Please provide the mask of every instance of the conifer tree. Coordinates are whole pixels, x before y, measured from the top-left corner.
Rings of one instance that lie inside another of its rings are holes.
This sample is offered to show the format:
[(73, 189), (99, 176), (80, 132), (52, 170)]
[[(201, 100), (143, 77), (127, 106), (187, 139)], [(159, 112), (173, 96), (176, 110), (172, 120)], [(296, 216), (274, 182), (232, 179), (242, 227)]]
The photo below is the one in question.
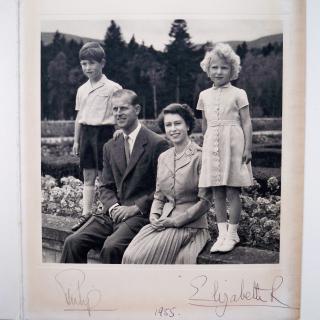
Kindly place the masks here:
[(65, 107), (68, 100), (68, 71), (66, 55), (62, 52), (59, 52), (55, 58), (49, 63), (48, 70), (48, 102), (50, 109), (48, 116), (48, 118), (53, 119), (61, 120), (65, 119)]
[(196, 67), (193, 55), (194, 54), (190, 36), (187, 30), (187, 24), (185, 20), (181, 19), (177, 19), (173, 21), (169, 35), (171, 39), (169, 44), (166, 47), (167, 72), (166, 77), (166, 84), (168, 87), (168, 97), (172, 100), (167, 102), (169, 103), (173, 101), (180, 102), (184, 102), (193, 105), (193, 95), (195, 75), (194, 71)]
[(111, 20), (111, 23), (107, 30), (104, 40), (104, 47), (106, 54), (106, 65), (104, 69), (105, 74), (112, 80), (117, 82), (123, 86), (127, 83), (126, 66), (127, 62), (126, 49), (126, 44), (123, 39), (120, 27), (116, 24), (114, 20)]

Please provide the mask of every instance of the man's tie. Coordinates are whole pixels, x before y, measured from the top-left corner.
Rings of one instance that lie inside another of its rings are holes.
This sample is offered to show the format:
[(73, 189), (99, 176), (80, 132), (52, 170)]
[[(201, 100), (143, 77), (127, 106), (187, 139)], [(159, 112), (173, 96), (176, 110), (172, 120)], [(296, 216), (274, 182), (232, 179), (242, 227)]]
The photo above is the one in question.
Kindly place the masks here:
[(124, 146), (125, 150), (126, 162), (127, 166), (129, 164), (130, 156), (130, 150), (129, 141), (130, 137), (128, 136), (124, 136)]

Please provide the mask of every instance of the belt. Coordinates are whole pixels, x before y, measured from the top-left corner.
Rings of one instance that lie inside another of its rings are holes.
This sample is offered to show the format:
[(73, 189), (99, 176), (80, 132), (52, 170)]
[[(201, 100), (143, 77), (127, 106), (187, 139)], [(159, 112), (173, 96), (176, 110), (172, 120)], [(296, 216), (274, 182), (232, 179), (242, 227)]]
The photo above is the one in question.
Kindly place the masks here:
[(240, 125), (240, 121), (236, 120), (215, 120), (208, 122), (208, 127), (225, 126), (238, 126)]

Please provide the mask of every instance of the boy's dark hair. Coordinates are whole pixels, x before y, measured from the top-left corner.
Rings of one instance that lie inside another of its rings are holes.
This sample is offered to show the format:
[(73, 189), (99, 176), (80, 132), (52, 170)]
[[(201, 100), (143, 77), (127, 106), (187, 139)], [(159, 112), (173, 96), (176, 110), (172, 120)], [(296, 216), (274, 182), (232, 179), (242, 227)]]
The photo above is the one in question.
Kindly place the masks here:
[(195, 125), (195, 119), (194, 114), (192, 110), (187, 104), (173, 103), (165, 107), (160, 114), (157, 119), (158, 125), (163, 132), (165, 132), (164, 123), (164, 118), (165, 114), (177, 114), (181, 116), (184, 120), (187, 126), (189, 127), (188, 134), (192, 134), (191, 133)]
[(83, 60), (92, 60), (96, 61), (100, 63), (103, 60), (101, 59), (105, 59), (105, 52), (102, 46), (97, 42), (88, 42), (82, 46), (79, 52), (79, 57), (80, 61)]

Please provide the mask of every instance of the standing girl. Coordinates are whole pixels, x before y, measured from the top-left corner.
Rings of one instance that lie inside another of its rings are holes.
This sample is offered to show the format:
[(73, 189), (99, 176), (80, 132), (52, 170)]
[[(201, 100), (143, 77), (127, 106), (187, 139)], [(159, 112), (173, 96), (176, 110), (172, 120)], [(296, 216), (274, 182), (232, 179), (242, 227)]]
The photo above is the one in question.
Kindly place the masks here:
[[(241, 210), (240, 192), (242, 187), (251, 185), (253, 181), (251, 167), (252, 129), (247, 96), (245, 91), (230, 84), (231, 80), (237, 79), (240, 71), (240, 59), (228, 44), (218, 43), (207, 53), (200, 65), (213, 82), (213, 87), (201, 92), (199, 98), (197, 109), (202, 111), (203, 115), (202, 127), (204, 135), (202, 166), (199, 182), (199, 187), (210, 188), (213, 194), (219, 235), (210, 252), (224, 252), (231, 251), (240, 240), (237, 231)], [(229, 224), (227, 221), (226, 198), (230, 205)]]

